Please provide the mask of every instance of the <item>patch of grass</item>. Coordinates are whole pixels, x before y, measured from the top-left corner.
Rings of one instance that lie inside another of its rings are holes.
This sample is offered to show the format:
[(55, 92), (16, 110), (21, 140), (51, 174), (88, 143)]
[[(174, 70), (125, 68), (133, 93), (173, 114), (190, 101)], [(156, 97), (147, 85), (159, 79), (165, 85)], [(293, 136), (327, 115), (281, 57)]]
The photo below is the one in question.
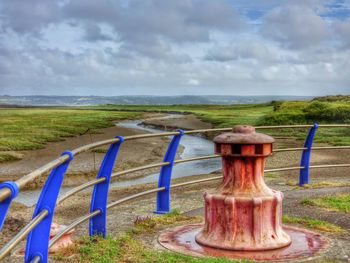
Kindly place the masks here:
[(120, 262), (147, 263), (155, 262), (166, 263), (218, 263), (249, 262), (247, 261), (234, 261), (222, 258), (198, 258), (165, 251), (161, 252), (148, 249), (141, 244), (142, 243), (134, 238), (129, 233), (117, 239), (114, 239), (110, 237), (106, 239), (96, 238), (82, 246), (79, 251), (81, 255), (79, 262), (92, 262), (97, 263)]
[(159, 251), (148, 248), (141, 243), (142, 237), (148, 234), (153, 233), (161, 228), (172, 225), (198, 222), (199, 217), (189, 217), (182, 215), (177, 211), (172, 211), (174, 212), (162, 216), (151, 218), (147, 218), (143, 220), (139, 220), (133, 228), (119, 238), (108, 237), (105, 239), (98, 237), (92, 239), (84, 238), (79, 241), (78, 244), (68, 251), (64, 250), (54, 258), (58, 260), (65, 260), (69, 255), (76, 254), (70, 260), (70, 262), (82, 262), (80, 263), (91, 262), (99, 263), (120, 262), (151, 263), (155, 262), (164, 263), (188, 263), (222, 263), (245, 262), (252, 262), (246, 260), (238, 261), (234, 261), (222, 258), (198, 258), (179, 254), (168, 251)]
[(107, 153), (108, 149), (104, 148), (97, 148), (92, 150), (91, 151), (91, 152), (98, 153)]
[(141, 222), (136, 222), (135, 226), (134, 227), (131, 231), (135, 234), (153, 233), (161, 228), (171, 225), (180, 224), (192, 223), (197, 222), (201, 222), (203, 218), (199, 217), (192, 217), (186, 216), (181, 214), (178, 210), (174, 209), (170, 213), (160, 216), (149, 219), (139, 221)]
[(17, 156), (10, 154), (4, 153), (0, 153), (0, 163), (9, 162), (14, 161), (21, 160), (21, 158)]
[(325, 232), (336, 233), (343, 233), (345, 230), (338, 226), (327, 222), (325, 221), (314, 219), (307, 217), (301, 217), (303, 218), (297, 217), (293, 217), (285, 215), (282, 216), (283, 223), (290, 224), (297, 224), (302, 225), (308, 228)]
[(348, 193), (347, 195), (329, 196), (319, 198), (315, 199), (304, 199), (301, 203), (304, 205), (316, 206), (332, 211), (337, 211), (341, 212), (350, 213), (350, 196)]
[[(325, 188), (332, 187), (346, 187), (350, 186), (350, 183), (346, 183), (330, 182), (320, 182), (318, 183), (310, 184), (306, 184), (302, 187), (295, 187), (294, 189), (298, 190), (311, 189)], [(294, 185), (298, 185), (296, 182)]]
[(49, 108), (28, 108), (24, 109), (0, 109), (0, 151), (19, 150), (30, 150), (43, 148), (45, 143), (59, 141), (66, 137), (70, 137), (87, 133), (98, 133), (97, 129), (109, 127), (113, 125), (111, 121), (134, 118), (138, 118), (142, 115), (137, 112), (126, 112), (114, 111), (78, 109), (60, 108), (61, 109)]
[(264, 173), (264, 176), (267, 178), (275, 179), (280, 177), (280, 174), (275, 172), (270, 173), (272, 172), (266, 172), (268, 173)]

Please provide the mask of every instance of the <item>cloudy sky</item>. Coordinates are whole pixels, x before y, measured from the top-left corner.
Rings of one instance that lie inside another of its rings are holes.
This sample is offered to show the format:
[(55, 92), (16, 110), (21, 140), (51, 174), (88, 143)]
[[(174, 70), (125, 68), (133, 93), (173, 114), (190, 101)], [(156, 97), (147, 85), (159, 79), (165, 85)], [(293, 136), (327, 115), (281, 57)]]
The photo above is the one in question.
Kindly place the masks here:
[(221, 0), (119, 0), (0, 0), (0, 94), (23, 95), (176, 95), (184, 94), (205, 95), (211, 94), (254, 95), (307, 95), (350, 94), (350, 1), (292, 0), (229, 1)]

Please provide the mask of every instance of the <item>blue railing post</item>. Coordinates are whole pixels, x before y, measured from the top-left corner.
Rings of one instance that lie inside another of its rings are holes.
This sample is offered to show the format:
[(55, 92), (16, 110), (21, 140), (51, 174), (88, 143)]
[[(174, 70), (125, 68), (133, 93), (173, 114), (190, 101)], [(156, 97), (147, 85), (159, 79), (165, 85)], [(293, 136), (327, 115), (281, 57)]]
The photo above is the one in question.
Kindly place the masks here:
[(177, 151), (181, 138), (184, 134), (184, 130), (178, 130), (179, 134), (174, 136), (171, 141), (169, 145), (166, 153), (164, 157), (163, 162), (169, 162), (170, 164), (161, 168), (158, 183), (158, 187), (165, 187), (165, 191), (157, 192), (156, 209), (155, 214), (165, 214), (170, 212), (170, 190), (172, 170), (174, 165), (174, 159), (175, 161)]
[(29, 235), (27, 239), (26, 250), (25, 255), (24, 262), (29, 263), (32, 259), (36, 257), (40, 257), (40, 262), (44, 263), (48, 262), (48, 248), (50, 236), (50, 230), (55, 209), (57, 199), (59, 192), (61, 186), (66, 172), (68, 168), (69, 164), (73, 158), (73, 154), (69, 151), (62, 153), (62, 155), (68, 155), (69, 159), (54, 169), (53, 169), (48, 178), (42, 190), (33, 215), (33, 219), (35, 217), (44, 210), (48, 210), (48, 215), (35, 227)]
[(310, 129), (304, 144), (304, 147), (308, 149), (303, 150), (302, 157), (301, 156), (300, 166), (305, 168), (300, 168), (299, 182), (299, 186), (302, 186), (309, 183), (309, 168), (311, 153), (314, 137), (318, 127), (318, 123), (314, 123), (313, 127)]
[(106, 221), (108, 194), (111, 176), (116, 159), (120, 146), (124, 142), (124, 138), (120, 136), (114, 137), (119, 139), (119, 141), (110, 145), (110, 146), (105, 156), (98, 173), (97, 179), (101, 178), (105, 178), (105, 181), (101, 183), (95, 185), (92, 196), (90, 208), (90, 213), (100, 209), (101, 213), (95, 216), (90, 219), (89, 232), (90, 236), (96, 235), (100, 235), (106, 238)]
[(0, 189), (8, 188), (11, 192), (11, 195), (6, 199), (2, 202), (0, 204), (0, 230), (2, 229), (7, 213), (13, 199), (18, 195), (19, 191), (19, 189), (16, 183), (12, 182), (5, 182), (1, 184), (0, 185)]

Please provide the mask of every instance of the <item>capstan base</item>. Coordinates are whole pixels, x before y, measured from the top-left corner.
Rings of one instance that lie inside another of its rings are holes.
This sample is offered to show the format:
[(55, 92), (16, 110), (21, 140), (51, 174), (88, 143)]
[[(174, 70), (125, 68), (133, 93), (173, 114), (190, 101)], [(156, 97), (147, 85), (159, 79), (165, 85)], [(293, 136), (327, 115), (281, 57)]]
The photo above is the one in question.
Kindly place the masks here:
[(259, 261), (281, 261), (301, 259), (306, 259), (317, 256), (328, 247), (328, 241), (323, 237), (316, 233), (303, 229), (288, 226), (283, 228), (286, 233), (291, 237), (292, 241), (290, 245), (283, 248), (270, 250), (256, 251), (238, 251), (218, 249), (201, 245), (195, 241), (195, 237), (201, 230), (203, 226), (202, 224), (195, 224), (193, 225), (186, 225), (166, 230), (159, 235), (158, 242), (164, 247), (172, 251), (184, 254), (200, 257), (223, 257), (231, 259), (249, 259)]

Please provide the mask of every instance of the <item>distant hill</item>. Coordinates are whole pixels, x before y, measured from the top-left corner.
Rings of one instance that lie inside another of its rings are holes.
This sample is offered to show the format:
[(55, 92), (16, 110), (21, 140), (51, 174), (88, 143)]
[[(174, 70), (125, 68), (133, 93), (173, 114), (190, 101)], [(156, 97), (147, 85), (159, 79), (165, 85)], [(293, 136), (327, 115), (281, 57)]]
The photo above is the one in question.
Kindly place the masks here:
[(190, 104), (217, 104), (221, 105), (240, 104), (251, 104), (264, 103), (274, 101), (308, 100), (312, 99), (314, 97), (300, 96), (213, 96), (137, 96), (62, 96), (16, 96), (0, 95), (0, 105), (36, 106), (86, 106), (106, 104), (133, 105), (172, 105), (181, 104), (185, 105)]
[(345, 102), (350, 102), (350, 95), (336, 95), (334, 96), (330, 96), (316, 97), (312, 100), (316, 101), (331, 102), (337, 101), (340, 102), (338, 101)]

